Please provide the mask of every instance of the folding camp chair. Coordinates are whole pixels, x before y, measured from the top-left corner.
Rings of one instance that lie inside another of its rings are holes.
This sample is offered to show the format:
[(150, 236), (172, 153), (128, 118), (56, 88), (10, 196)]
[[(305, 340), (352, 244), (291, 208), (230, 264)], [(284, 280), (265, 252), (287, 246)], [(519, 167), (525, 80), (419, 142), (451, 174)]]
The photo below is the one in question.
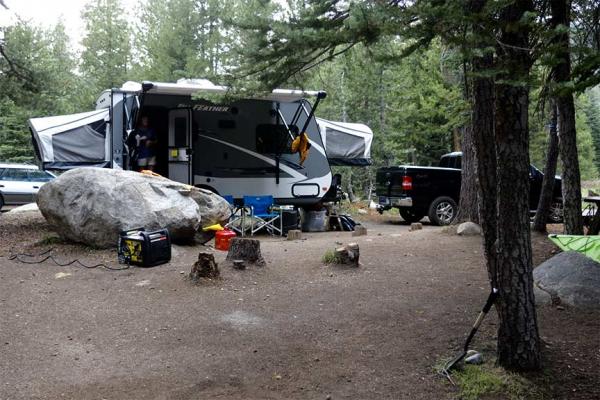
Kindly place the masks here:
[(245, 228), (245, 223), (246, 207), (242, 206), (235, 205), (234, 199), (232, 195), (224, 195), (223, 198), (230, 204), (232, 211), (231, 217), (227, 223), (224, 228), (230, 229), (238, 233), (242, 236), (244, 236)]
[(273, 197), (269, 195), (270, 196), (244, 196), (244, 206), (249, 208), (251, 219), (251, 235), (264, 228), (272, 235), (276, 232), (281, 236), (283, 232), (283, 225), (282, 210), (280, 209), (275, 212), (273, 210), (274, 202)]

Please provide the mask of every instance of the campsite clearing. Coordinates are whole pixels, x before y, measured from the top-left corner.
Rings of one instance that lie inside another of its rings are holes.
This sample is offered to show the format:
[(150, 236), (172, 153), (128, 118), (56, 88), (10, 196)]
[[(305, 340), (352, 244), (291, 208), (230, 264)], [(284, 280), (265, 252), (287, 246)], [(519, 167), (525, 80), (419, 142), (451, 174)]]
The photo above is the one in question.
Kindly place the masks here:
[[(148, 269), (133, 268), (122, 272), (57, 266), (50, 263), (27, 265), (8, 260), (10, 249), (38, 254), (50, 248), (61, 262), (77, 258), (88, 264), (102, 262), (116, 265), (116, 252), (61, 243), (36, 213), (0, 216), (0, 350), (0, 399), (104, 398), (109, 399), (307, 399), (452, 399), (459, 391), (435, 373), (435, 366), (456, 353), (487, 295), (488, 287), (479, 238), (453, 236), (425, 223), (422, 230), (409, 232), (409, 226), (388, 215), (367, 217), (368, 236), (352, 237), (350, 232), (304, 233), (305, 240), (287, 241), (283, 238), (261, 237), (261, 250), (268, 265), (243, 270), (221, 267), (221, 279), (196, 285), (185, 279), (203, 246), (190, 247), (174, 246), (172, 263)], [(532, 385), (540, 385), (551, 398), (588, 399), (600, 397), (600, 378), (596, 370), (600, 359), (600, 313), (547, 306), (539, 308), (540, 332), (544, 342), (545, 371), (529, 378)], [(321, 258), (325, 252), (351, 240), (361, 247), (361, 268), (355, 269), (323, 265)], [(492, 311), (472, 345), (488, 358), (493, 356), (496, 316)], [(535, 266), (557, 250), (544, 237), (534, 236)], [(213, 250), (217, 262), (222, 263), (226, 253)], [(497, 393), (493, 399), (509, 398)]]

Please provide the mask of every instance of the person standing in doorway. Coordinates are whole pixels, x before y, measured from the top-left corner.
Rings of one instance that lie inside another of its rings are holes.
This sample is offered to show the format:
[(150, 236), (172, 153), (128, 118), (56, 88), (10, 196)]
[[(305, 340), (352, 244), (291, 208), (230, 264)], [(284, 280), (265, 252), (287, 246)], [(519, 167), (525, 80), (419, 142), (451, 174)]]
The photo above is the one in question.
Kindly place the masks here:
[(137, 163), (140, 171), (143, 170), (148, 170), (153, 171), (156, 164), (156, 159), (155, 146), (157, 142), (155, 130), (149, 125), (149, 120), (147, 116), (142, 116), (140, 126), (137, 130), (136, 137), (135, 135), (138, 158)]

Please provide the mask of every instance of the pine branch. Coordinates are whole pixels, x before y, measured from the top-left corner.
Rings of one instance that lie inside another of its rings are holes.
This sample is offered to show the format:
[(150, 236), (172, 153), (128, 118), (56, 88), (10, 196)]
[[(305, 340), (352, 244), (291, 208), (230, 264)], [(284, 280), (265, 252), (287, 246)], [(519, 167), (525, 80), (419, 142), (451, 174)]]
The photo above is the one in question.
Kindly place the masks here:
[[(25, 81), (33, 85), (31, 77), (31, 71), (20, 65), (16, 62), (11, 59), (7, 54), (3, 42), (0, 42), (0, 57), (4, 59), (7, 63), (9, 68), (8, 72), (23, 81)], [(26, 71), (24, 73), (19, 70)]]

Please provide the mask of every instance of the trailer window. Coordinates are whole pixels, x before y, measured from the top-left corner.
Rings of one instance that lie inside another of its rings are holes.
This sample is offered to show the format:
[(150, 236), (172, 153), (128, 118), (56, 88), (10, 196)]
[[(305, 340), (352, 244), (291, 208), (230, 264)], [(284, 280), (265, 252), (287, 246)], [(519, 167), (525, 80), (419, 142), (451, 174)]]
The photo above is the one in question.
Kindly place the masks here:
[[(257, 152), (265, 154), (281, 154), (290, 153), (292, 138), (284, 125), (268, 124), (262, 124), (257, 126), (256, 131), (256, 146)], [(298, 129), (295, 127), (290, 127), (291, 130)]]

